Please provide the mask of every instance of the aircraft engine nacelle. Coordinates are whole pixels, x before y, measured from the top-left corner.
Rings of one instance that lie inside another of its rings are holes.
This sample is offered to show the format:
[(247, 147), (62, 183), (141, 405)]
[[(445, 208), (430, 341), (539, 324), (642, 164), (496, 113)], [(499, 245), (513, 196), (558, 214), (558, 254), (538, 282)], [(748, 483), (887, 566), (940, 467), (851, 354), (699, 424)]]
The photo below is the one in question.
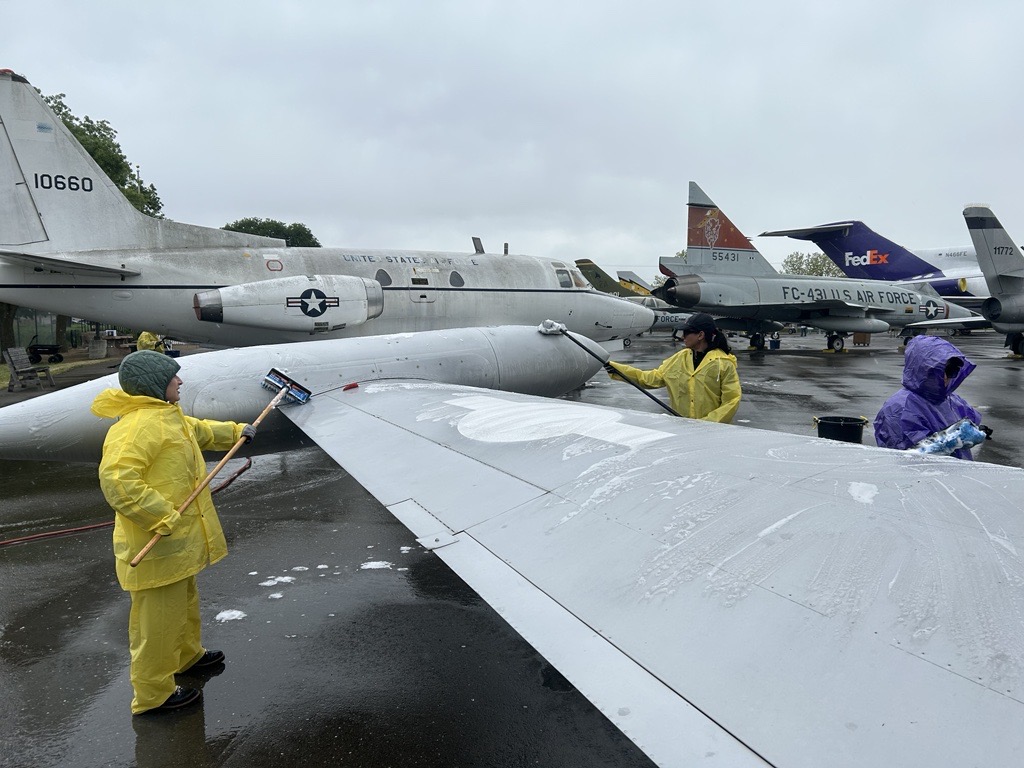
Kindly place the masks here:
[(757, 297), (757, 285), (753, 279), (744, 277), (733, 277), (728, 280), (707, 281), (702, 277), (694, 275), (686, 275), (681, 277), (670, 278), (659, 288), (652, 291), (652, 295), (678, 307), (691, 308), (703, 305), (728, 306), (741, 306), (752, 303), (752, 297)]
[(383, 290), (378, 282), (365, 278), (343, 275), (309, 275), (280, 278), (229, 286), (197, 293), (194, 297), (194, 310), (198, 319), (202, 321), (291, 332), (325, 333), (364, 323), (379, 316), (383, 310)]
[(985, 319), (993, 323), (1012, 324), (1024, 322), (1024, 295), (1011, 295), (1001, 299), (994, 296), (989, 297), (981, 304), (980, 311)]

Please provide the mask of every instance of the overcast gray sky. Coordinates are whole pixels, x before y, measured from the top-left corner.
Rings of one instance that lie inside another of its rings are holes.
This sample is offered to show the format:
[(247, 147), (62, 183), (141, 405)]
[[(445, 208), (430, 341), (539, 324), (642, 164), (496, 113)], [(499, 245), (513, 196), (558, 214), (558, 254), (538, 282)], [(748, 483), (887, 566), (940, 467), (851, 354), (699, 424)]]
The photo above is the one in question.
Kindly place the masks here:
[[(972, 3), (736, 1), (439, 2), (189, 1), (167, 2), (0, 0), (0, 65), (24, 75), (45, 94), (63, 93), (74, 114), (108, 120), (146, 182), (156, 184), (168, 218), (215, 227), (248, 215), (306, 223), (324, 245), (469, 251), (473, 234), (489, 249), (573, 259), (590, 257), (610, 271), (632, 269), (647, 279), (657, 274), (657, 258), (684, 248), (687, 181), (695, 180), (745, 234), (856, 217), (910, 248), (971, 244), (960, 212), (967, 202), (988, 202), (1019, 242), (1024, 236), (1022, 132), (1024, 122), (1024, 2), (979, 0)], [(812, 251), (812, 244), (781, 238), (755, 238), (757, 247), (776, 264), (793, 250)]]

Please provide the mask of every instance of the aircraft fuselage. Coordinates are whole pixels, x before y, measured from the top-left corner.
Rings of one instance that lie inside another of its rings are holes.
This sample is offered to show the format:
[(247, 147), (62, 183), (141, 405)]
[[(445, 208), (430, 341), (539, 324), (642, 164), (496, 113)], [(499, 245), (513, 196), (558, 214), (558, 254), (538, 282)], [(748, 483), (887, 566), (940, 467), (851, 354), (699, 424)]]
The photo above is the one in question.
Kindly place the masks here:
[(738, 318), (769, 319), (780, 322), (802, 322), (829, 330), (876, 332), (925, 320), (971, 317), (971, 312), (935, 297), (930, 297), (900, 286), (874, 281), (797, 276), (753, 277), (716, 274), (683, 274), (669, 280), (664, 289), (665, 298), (680, 307)]
[[(60, 268), (59, 272), (0, 256), (0, 301), (179, 338), (227, 346), (298, 341), (479, 325), (536, 324), (549, 318), (598, 341), (621, 338), (647, 330), (655, 320), (652, 311), (594, 291), (570, 264), (529, 256), (364, 249), (225, 247), (152, 251), (91, 251), (49, 255), (91, 265), (103, 265), (141, 273), (107, 276)], [(282, 330), (274, 320), (279, 314), (323, 311), (325, 320), (332, 310), (300, 303), (301, 294), (262, 296), (267, 305), (257, 307), (267, 324), (257, 320), (257, 326), (200, 321), (193, 307), (195, 294), (242, 285), (275, 286), (275, 281), (312, 275), (341, 276), (378, 282), (383, 295), (383, 309), (379, 315), (319, 332)]]

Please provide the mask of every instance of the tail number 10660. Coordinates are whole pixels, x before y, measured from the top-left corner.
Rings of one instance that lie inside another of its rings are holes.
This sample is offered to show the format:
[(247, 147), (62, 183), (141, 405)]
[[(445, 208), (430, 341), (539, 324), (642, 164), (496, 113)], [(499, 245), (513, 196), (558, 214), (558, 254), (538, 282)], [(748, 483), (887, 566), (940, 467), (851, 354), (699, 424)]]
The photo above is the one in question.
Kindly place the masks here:
[(89, 177), (67, 176), (60, 174), (54, 175), (43, 173), (34, 173), (34, 185), (36, 189), (78, 191), (89, 192), (93, 191), (93, 180)]

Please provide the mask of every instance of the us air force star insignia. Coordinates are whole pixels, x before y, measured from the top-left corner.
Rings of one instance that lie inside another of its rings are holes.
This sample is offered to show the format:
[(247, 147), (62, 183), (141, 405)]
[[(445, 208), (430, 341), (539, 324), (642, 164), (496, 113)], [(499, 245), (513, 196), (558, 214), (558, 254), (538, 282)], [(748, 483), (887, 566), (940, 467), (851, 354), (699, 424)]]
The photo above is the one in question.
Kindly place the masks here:
[(314, 317), (322, 315), (326, 308), (326, 295), (322, 292), (316, 289), (309, 289), (301, 294), (300, 298), (303, 304), (302, 309), (303, 313), (309, 316)]
[(336, 297), (329, 297), (318, 289), (310, 288), (305, 291), (298, 297), (288, 297), (285, 305), (290, 308), (298, 307), (306, 315), (310, 317), (318, 317), (325, 313), (327, 308), (340, 306), (340, 299)]
[(919, 309), (926, 314), (926, 318), (931, 319), (935, 318), (940, 312), (941, 307), (932, 300), (927, 300)]

